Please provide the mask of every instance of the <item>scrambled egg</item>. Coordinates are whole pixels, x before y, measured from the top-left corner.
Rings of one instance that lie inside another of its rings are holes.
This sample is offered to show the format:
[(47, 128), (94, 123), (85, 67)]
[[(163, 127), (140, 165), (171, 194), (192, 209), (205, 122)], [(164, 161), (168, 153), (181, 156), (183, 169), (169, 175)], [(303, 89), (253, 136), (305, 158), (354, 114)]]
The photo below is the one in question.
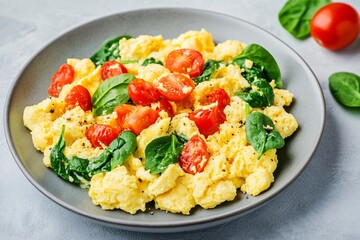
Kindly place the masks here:
[[(93, 203), (107, 210), (118, 209), (134, 214), (139, 211), (146, 211), (146, 203), (155, 201), (156, 208), (175, 213), (190, 214), (191, 210), (198, 205), (205, 209), (213, 208), (226, 201), (233, 201), (239, 191), (255, 196), (269, 188), (274, 179), (273, 173), (277, 167), (278, 161), (275, 148), (266, 152), (258, 159), (256, 151), (247, 143), (244, 125), (246, 116), (245, 109), (245, 102), (232, 94), (250, 85), (242, 76), (240, 66), (222, 64), (214, 73), (211, 80), (198, 84), (188, 100), (172, 104), (177, 115), (172, 118), (162, 113), (156, 123), (141, 132), (137, 139), (138, 147), (135, 153), (122, 165), (109, 172), (98, 174), (92, 177), (89, 195)], [(90, 111), (84, 111), (79, 106), (71, 110), (66, 110), (65, 97), (73, 86), (81, 85), (88, 89), (92, 96), (102, 81), (100, 74), (101, 67), (96, 67), (90, 59), (69, 59), (67, 63), (74, 67), (75, 79), (73, 83), (64, 86), (58, 98), (50, 97), (35, 105), (26, 107), (23, 114), (24, 125), (30, 129), (35, 148), (44, 153), (43, 162), (47, 167), (51, 167), (49, 156), (52, 148), (59, 139), (62, 125), (66, 125), (65, 137), (67, 145), (64, 155), (88, 158), (98, 156), (103, 150), (99, 148), (94, 148), (85, 136), (86, 129), (94, 123), (104, 123), (116, 126), (116, 113), (100, 117), (94, 117)], [(189, 105), (196, 109), (203, 108), (204, 97), (212, 91), (222, 87), (231, 96), (231, 103), (225, 108), (226, 120), (220, 127), (219, 131), (205, 139), (210, 155), (210, 159), (203, 172), (192, 175), (184, 172), (178, 163), (172, 164), (161, 174), (155, 175), (144, 169), (145, 146), (154, 139), (174, 131), (188, 137), (201, 134), (193, 121), (188, 118)], [(181, 48), (192, 48), (202, 53), (205, 61), (209, 59), (222, 60), (227, 63), (245, 48), (245, 44), (235, 40), (231, 40), (215, 45), (211, 34), (204, 30), (187, 32), (174, 39), (164, 40), (162, 36), (150, 36), (144, 35), (134, 38), (120, 41), (120, 50), (122, 58), (128, 60), (135, 60), (139, 62), (126, 64), (128, 71), (149, 82), (153, 82), (161, 77), (170, 74), (169, 70), (159, 64), (150, 64), (144, 67), (140, 65), (145, 58), (153, 57), (164, 62), (169, 52)], [(298, 126), (295, 117), (286, 111), (284, 107), (290, 106), (294, 95), (285, 89), (274, 89), (275, 98), (273, 106), (265, 108), (262, 112), (273, 120), (276, 130), (285, 138), (291, 136)]]

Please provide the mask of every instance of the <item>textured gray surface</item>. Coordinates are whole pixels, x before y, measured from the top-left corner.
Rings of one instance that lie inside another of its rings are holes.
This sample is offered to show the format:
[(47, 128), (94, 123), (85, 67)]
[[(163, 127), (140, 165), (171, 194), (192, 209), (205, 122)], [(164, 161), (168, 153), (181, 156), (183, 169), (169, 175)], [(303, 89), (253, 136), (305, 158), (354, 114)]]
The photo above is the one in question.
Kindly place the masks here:
[[(4, 112), (5, 97), (10, 86), (21, 68), (36, 51), (63, 32), (80, 24), (96, 18), (118, 12), (148, 7), (189, 7), (216, 11), (239, 17), (262, 27), (275, 35), (288, 44), (305, 59), (317, 76), (324, 92), (327, 110), (327, 118), (323, 137), (310, 165), (294, 184), (278, 197), (263, 207), (242, 218), (214, 228), (194, 232), (175, 234), (150, 234), (122, 231), (100, 225), (64, 209), (51, 201), (35, 189), (23, 175), (15, 163), (9, 151), (4, 137), (3, 128), (0, 129), (0, 150), (3, 154), (0, 169), (0, 239), (111, 239), (115, 238), (126, 239), (316, 239), (324, 238), (331, 239), (360, 239), (360, 207), (360, 159), (359, 155), (360, 129), (360, 109), (345, 109), (335, 102), (328, 89), (328, 78), (331, 73), (339, 71), (349, 71), (360, 74), (360, 38), (352, 47), (340, 52), (331, 52), (321, 48), (311, 39), (299, 42), (282, 29), (277, 20), (277, 14), (285, 1), (191, 1), (123, 1), (109, 0), (105, 2), (84, 0), (75, 2), (68, 0), (50, 2), (44, 0), (24, 1), (16, 0), (8, 1), (0, 0), (0, 66), (1, 96), (0, 113)], [(360, 12), (360, 4), (358, 0), (347, 1)], [(4, 120), (0, 117), (1, 126)]]

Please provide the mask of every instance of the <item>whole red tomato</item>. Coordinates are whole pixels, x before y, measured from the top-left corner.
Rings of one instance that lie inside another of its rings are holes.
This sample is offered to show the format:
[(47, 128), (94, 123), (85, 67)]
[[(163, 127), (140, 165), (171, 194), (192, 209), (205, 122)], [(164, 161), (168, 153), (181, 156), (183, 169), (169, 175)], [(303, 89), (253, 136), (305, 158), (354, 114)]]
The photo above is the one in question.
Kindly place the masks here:
[(351, 6), (344, 3), (337, 2), (335, 3), (331, 3), (321, 8), (316, 12), (311, 21), (310, 28), (311, 34), (314, 39), (322, 46), (328, 49), (333, 50), (339, 50), (344, 48), (350, 45), (358, 38), (360, 30), (360, 19), (359, 15), (355, 9)]

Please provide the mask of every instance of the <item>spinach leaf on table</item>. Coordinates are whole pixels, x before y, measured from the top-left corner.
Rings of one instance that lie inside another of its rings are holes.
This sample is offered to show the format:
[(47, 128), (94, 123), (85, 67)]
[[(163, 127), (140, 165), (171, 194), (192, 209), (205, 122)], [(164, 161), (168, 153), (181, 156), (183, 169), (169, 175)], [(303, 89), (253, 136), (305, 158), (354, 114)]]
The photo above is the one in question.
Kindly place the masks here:
[(282, 88), (283, 86), (280, 69), (276, 61), (272, 55), (266, 49), (261, 46), (257, 44), (250, 44), (238, 55), (233, 58), (233, 64), (242, 67), (246, 59), (251, 60), (257, 67), (262, 66), (264, 69), (262, 74), (268, 81), (275, 80), (276, 86), (278, 88)]
[[(236, 92), (235, 95), (239, 97), (246, 102), (253, 108), (264, 108), (273, 105), (274, 101), (274, 94), (273, 89), (269, 83), (264, 79), (258, 79), (251, 83), (253, 87), (247, 88), (239, 92)], [(253, 91), (254, 85), (256, 90), (258, 91)]]
[(52, 149), (50, 156), (50, 160), (51, 166), (56, 175), (67, 181), (86, 186), (89, 186), (91, 177), (98, 173), (110, 171), (116, 167), (123, 164), (137, 148), (136, 135), (129, 131), (123, 131), (99, 156), (89, 159), (80, 158), (76, 156), (69, 158), (65, 156), (64, 152), (66, 145), (64, 138), (65, 126), (63, 126), (61, 134), (58, 141)]
[(331, 0), (289, 0), (283, 7), (280, 11), (278, 15), (279, 20), (282, 26), (293, 36), (298, 39), (302, 39), (306, 38), (310, 36), (310, 23), (312, 18), (318, 9), (322, 7), (331, 2)]
[(351, 107), (360, 107), (360, 76), (353, 73), (347, 72), (338, 72), (333, 74), (329, 78), (329, 87), (332, 94), (337, 101), (346, 106)]
[(158, 174), (164, 172), (169, 165), (177, 162), (186, 140), (185, 138), (179, 138), (174, 134), (170, 134), (172, 135), (160, 137), (155, 139), (148, 144), (145, 149), (145, 155), (146, 159), (145, 164), (145, 169), (150, 171), (150, 173), (154, 174)]
[(275, 130), (274, 124), (270, 118), (264, 114), (260, 112), (253, 112), (247, 116), (245, 126), (246, 136), (247, 140), (252, 146), (258, 154), (258, 160), (263, 154), (263, 153), (271, 149), (277, 149), (282, 147), (286, 144), (284, 140), (278, 131)]
[(100, 47), (98, 51), (89, 58), (93, 61), (92, 62), (97, 66), (101, 66), (106, 62), (110, 60), (114, 60), (118, 58), (120, 58), (119, 42), (122, 38), (129, 39), (133, 37), (125, 35), (124, 35), (111, 39), (109, 39), (103, 42)]
[(105, 81), (103, 81), (96, 91), (92, 97), (92, 106), (93, 104), (92, 112), (94, 116), (99, 116), (108, 114), (113, 112), (114, 108), (119, 105), (123, 103), (127, 103), (130, 98), (128, 92), (128, 85), (135, 77), (134, 75), (127, 73), (128, 74), (123, 74), (110, 78)]

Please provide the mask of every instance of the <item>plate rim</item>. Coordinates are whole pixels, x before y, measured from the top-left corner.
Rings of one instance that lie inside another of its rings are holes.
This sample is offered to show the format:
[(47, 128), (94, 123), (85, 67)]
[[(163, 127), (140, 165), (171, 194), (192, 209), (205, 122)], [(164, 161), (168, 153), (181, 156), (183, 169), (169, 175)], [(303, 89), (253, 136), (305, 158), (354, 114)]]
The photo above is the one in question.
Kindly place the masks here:
[[(325, 126), (326, 116), (326, 108), (324, 94), (320, 84), (315, 74), (306, 61), (302, 58), (300, 54), (282, 40), (267, 30), (251, 22), (235, 16), (220, 12), (196, 8), (174, 7), (153, 7), (149, 8), (140, 8), (132, 10), (122, 11), (101, 16), (78, 24), (64, 30), (51, 39), (40, 46), (25, 62), (15, 76), (7, 92), (4, 108), (4, 129), (6, 141), (10, 151), (16, 163), (22, 172), (32, 185), (48, 198), (62, 207), (73, 212), (98, 222), (112, 225), (121, 228), (132, 230), (150, 232), (148, 231), (164, 232), (164, 229), (180, 231), (190, 228), (197, 229), (210, 223), (217, 224), (214, 222), (234, 219), (244, 214), (249, 213), (274, 199), (287, 189), (304, 171), (311, 161), (321, 140)], [(289, 49), (287, 50), (296, 55), (303, 66), (308, 70), (314, 81), (320, 94), (321, 116), (321, 127), (314, 138), (316, 143), (312, 148), (311, 154), (307, 158), (305, 163), (297, 173), (290, 178), (288, 182), (277, 191), (271, 194), (263, 199), (241, 209), (228, 213), (224, 213), (202, 219), (189, 219), (185, 222), (142, 222), (138, 222), (135, 220), (129, 220), (117, 219), (105, 216), (100, 216), (85, 211), (73, 206), (58, 198), (43, 187), (30, 175), (15, 149), (15, 146), (11, 134), (9, 120), (10, 104), (12, 100), (15, 89), (22, 75), (34, 59), (56, 41), (68, 34), (72, 33), (78, 29), (107, 19), (125, 14), (137, 14), (148, 11), (168, 11), (172, 11), (205, 13), (214, 16), (230, 18), (236, 21), (244, 23), (265, 33)]]

